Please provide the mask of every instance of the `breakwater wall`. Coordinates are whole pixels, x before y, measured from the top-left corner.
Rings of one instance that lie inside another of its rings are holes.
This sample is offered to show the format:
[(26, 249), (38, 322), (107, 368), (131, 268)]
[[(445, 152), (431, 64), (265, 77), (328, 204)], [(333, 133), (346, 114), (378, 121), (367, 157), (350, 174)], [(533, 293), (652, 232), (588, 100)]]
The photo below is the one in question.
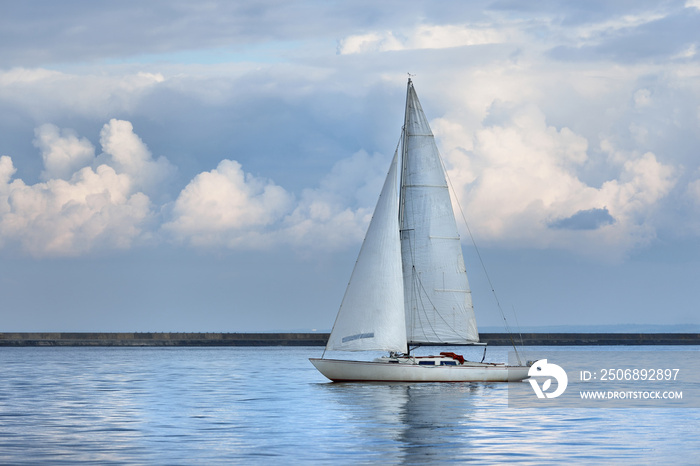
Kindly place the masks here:
[[(0, 333), (0, 346), (196, 346), (325, 346), (329, 333), (173, 333), (141, 332), (127, 333), (55, 332), (11, 333)], [(480, 337), (481, 341), (493, 346), (509, 346), (513, 340), (518, 345), (533, 346), (628, 345), (700, 345), (700, 333), (526, 333), (510, 335), (506, 333), (482, 333)]]

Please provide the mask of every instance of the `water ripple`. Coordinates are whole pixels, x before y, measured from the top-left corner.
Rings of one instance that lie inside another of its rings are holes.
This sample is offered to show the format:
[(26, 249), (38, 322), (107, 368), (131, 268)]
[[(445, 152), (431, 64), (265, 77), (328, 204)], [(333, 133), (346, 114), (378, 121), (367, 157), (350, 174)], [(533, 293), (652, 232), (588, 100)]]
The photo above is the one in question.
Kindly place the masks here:
[(700, 415), (697, 410), (619, 409), (590, 409), (556, 410), (507, 407), (507, 384), (468, 383), (446, 384), (329, 384), (306, 360), (319, 354), (319, 348), (0, 348), (0, 464), (192, 464), (434, 464), (467, 462), (471, 464), (650, 463), (691, 463), (700, 449)]

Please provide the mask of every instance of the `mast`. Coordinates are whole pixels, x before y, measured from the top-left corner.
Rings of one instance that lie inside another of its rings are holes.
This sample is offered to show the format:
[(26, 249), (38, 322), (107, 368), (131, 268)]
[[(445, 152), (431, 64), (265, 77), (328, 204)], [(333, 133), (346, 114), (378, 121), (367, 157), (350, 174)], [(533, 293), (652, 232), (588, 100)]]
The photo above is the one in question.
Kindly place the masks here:
[[(405, 187), (406, 171), (408, 166), (407, 162), (408, 134), (407, 130), (409, 113), (409, 96), (412, 85), (411, 75), (409, 74), (407, 85), (405, 104), (404, 123), (402, 127), (401, 142), (401, 169), (399, 179), (399, 229), (400, 239), (403, 246), (403, 241), (410, 241), (410, 235), (409, 231), (403, 229), (404, 221), (405, 199)], [(407, 336), (406, 355), (410, 355), (411, 350), (410, 333), (407, 315), (409, 309), (406, 305), (406, 298), (404, 304), (404, 308), (406, 324)], [(404, 277), (404, 294), (410, 291)]]
[(402, 127), (401, 148), (401, 169), (399, 181), (400, 190), (399, 195), (399, 226), (403, 225), (403, 220), (405, 205), (404, 201), (405, 197), (405, 188), (404, 179), (406, 178), (407, 160), (407, 128), (409, 112), (409, 95), (411, 87), (413, 86), (410, 76), (408, 79), (405, 103), (404, 123)]

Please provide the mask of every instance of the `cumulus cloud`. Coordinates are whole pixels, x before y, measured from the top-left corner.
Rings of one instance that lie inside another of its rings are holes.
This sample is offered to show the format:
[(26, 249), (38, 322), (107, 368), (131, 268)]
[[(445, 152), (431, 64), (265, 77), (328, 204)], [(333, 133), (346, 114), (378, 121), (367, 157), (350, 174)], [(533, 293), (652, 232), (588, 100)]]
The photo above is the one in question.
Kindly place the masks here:
[[(13, 177), (17, 171), (9, 155), (0, 157), (0, 245), (17, 244), (25, 251), (35, 256), (74, 256), (100, 249), (128, 248), (138, 241), (162, 236), (198, 247), (269, 248), (279, 244), (286, 244), (306, 250), (344, 247), (361, 241), (386, 170), (387, 156), (360, 151), (347, 159), (341, 159), (315, 189), (305, 189), (296, 203), (293, 195), (272, 181), (245, 173), (240, 163), (233, 160), (222, 160), (215, 169), (197, 174), (182, 190), (173, 203), (154, 204), (149, 193), (158, 194), (176, 169), (163, 155), (156, 160), (128, 121), (112, 119), (100, 131), (101, 153), (96, 156), (94, 145), (71, 130), (48, 124), (36, 128), (34, 145), (40, 149), (44, 165), (41, 176), (44, 181), (32, 185)], [(167, 220), (159, 226), (156, 221), (162, 210)]]
[(163, 225), (163, 230), (173, 238), (197, 246), (241, 248), (271, 248), (281, 244), (291, 245), (301, 251), (342, 248), (361, 241), (370, 218), (387, 165), (386, 157), (377, 154), (371, 156), (362, 150), (349, 158), (340, 160), (315, 189), (305, 189), (298, 200), (284, 189), (271, 181), (259, 178), (244, 172), (239, 162), (225, 159), (213, 170), (199, 174), (182, 190), (172, 209), (172, 220)]
[(292, 198), (284, 189), (269, 181), (244, 173), (239, 162), (224, 159), (216, 169), (198, 174), (183, 190), (175, 202), (173, 209), (173, 219), (162, 227), (180, 240), (185, 240), (199, 246), (218, 246), (223, 245), (231, 247), (245, 246), (264, 247), (266, 240), (264, 227), (278, 221), (289, 207)]
[(128, 121), (112, 120), (102, 129), (102, 146), (105, 153), (95, 158), (93, 145), (86, 138), (80, 138), (71, 130), (60, 130), (52, 125), (44, 125), (36, 129), (35, 145), (41, 150), (44, 166), (41, 176), (46, 181), (30, 185), (19, 179), (11, 179), (16, 171), (10, 156), (0, 157), (0, 240), (4, 243), (17, 243), (26, 251), (35, 256), (68, 256), (81, 254), (97, 249), (127, 248), (146, 232), (144, 228), (153, 215), (151, 202), (144, 190), (164, 180), (173, 169), (164, 157), (154, 161), (144, 144), (133, 132), (133, 128)]
[[(676, 170), (671, 166), (659, 162), (653, 153), (637, 154), (616, 149), (609, 142), (604, 145), (609, 160), (618, 170), (617, 176), (597, 186), (586, 183), (579, 174), (589, 160), (587, 140), (569, 129), (550, 126), (539, 109), (532, 106), (511, 109), (510, 117), (498, 124), (486, 125), (477, 131), (473, 139), (465, 144), (447, 147), (446, 158), (450, 166), (449, 172), (470, 222), (472, 230), (485, 242), (531, 247), (553, 247), (597, 254), (602, 257), (621, 258), (629, 250), (647, 243), (655, 234), (650, 220), (654, 211), (676, 183)], [(451, 145), (468, 137), (460, 132), (460, 126), (443, 121), (437, 125)]]
[(305, 189), (293, 212), (285, 218), (283, 233), (288, 241), (304, 249), (336, 249), (360, 242), (363, 237), (371, 216), (391, 159), (381, 154), (370, 155), (364, 151), (360, 151), (336, 163), (332, 170), (321, 182), (317, 189)]
[(129, 176), (134, 188), (148, 194), (161, 187), (161, 185), (174, 175), (176, 169), (163, 155), (154, 161), (151, 153), (139, 136), (134, 133), (132, 124), (127, 121), (112, 119), (108, 124), (104, 125), (100, 133), (100, 142), (104, 152), (111, 160), (110, 165), (114, 167), (119, 173), (123, 173)]
[[(239, 161), (222, 160), (214, 170), (199, 173), (186, 185), (172, 205), (154, 205), (149, 192), (158, 193), (175, 169), (165, 157), (154, 159), (146, 144), (135, 134), (131, 122), (112, 119), (100, 131), (101, 154), (95, 157), (93, 144), (73, 132), (48, 125), (37, 127), (35, 145), (40, 149), (44, 163), (43, 182), (30, 185), (13, 177), (16, 170), (9, 156), (0, 157), (0, 236), (2, 243), (17, 243), (34, 256), (83, 254), (95, 249), (125, 248), (160, 231), (171, 239), (196, 246), (238, 248), (267, 248), (284, 243), (301, 250), (338, 249), (361, 241), (387, 168), (388, 156), (360, 151), (336, 163), (315, 189), (304, 189), (298, 199), (274, 182), (245, 172)], [(582, 180), (579, 173), (589, 160), (587, 140), (569, 129), (550, 126), (541, 110), (533, 105), (509, 106), (507, 111), (494, 109), (473, 136), (458, 123), (442, 117), (433, 124), (443, 143), (449, 174), (477, 236), (490, 242), (533, 247), (556, 247), (576, 250), (595, 249), (602, 255), (621, 254), (654, 238), (654, 228), (648, 217), (676, 183), (676, 168), (660, 162), (651, 151), (641, 154), (616, 148), (612, 142), (604, 139), (600, 149), (619, 173), (596, 187)], [(165, 210), (166, 220), (161, 227), (154, 223), (156, 212)], [(695, 196), (696, 184), (689, 185), (688, 193)]]
[[(0, 70), (0, 102), (5, 115), (22, 114), (11, 121), (60, 121), (49, 117), (59, 115), (69, 121), (104, 123), (114, 114), (159, 122), (151, 128), (164, 134), (140, 138), (129, 121), (110, 120), (93, 143), (69, 130), (50, 125), (38, 126), (34, 140), (44, 162), (39, 184), (22, 185), (9, 158), (0, 161), (0, 205), (6, 240), (19, 241), (21, 228), (10, 229), (9, 215), (31, 218), (18, 212), (18, 199), (31, 193), (48, 206), (61, 190), (87, 193), (70, 200), (90, 206), (100, 182), (111, 200), (100, 209), (104, 219), (119, 217), (108, 206), (125, 206), (139, 192), (149, 200), (147, 214), (122, 217), (135, 228), (124, 245), (149, 233), (146, 223), (156, 212), (166, 225), (150, 229), (189, 244), (231, 247), (276, 243), (302, 248), (335, 248), (361, 241), (390, 157), (371, 155), (359, 149), (386, 151), (383, 120), (400, 112), (401, 102), (389, 112), (386, 106), (405, 70), (418, 72), (418, 85), (455, 186), (476, 234), (493, 243), (527, 247), (594, 248), (623, 251), (642, 245), (657, 233), (655, 213), (673, 192), (690, 204), (699, 197), (697, 178), (683, 175), (697, 169), (698, 85), (697, 44), (690, 25), (697, 14), (698, 0), (688, 0), (684, 4), (613, 6), (603, 10), (559, 9), (551, 12), (536, 4), (514, 10), (494, 5), (469, 11), (463, 8), (396, 17), (383, 6), (375, 6), (379, 16), (359, 34), (344, 23), (325, 26), (333, 34), (315, 37), (304, 45), (275, 43), (264, 49), (242, 50), (248, 63), (219, 49), (155, 57), (150, 64), (141, 55), (130, 63), (70, 66), (57, 70), (20, 68)], [(163, 187), (177, 170), (164, 156), (152, 155), (146, 143), (178, 148), (187, 177), (178, 196), (165, 196)], [(266, 180), (265, 169), (282, 156), (314, 171), (303, 176), (317, 185), (302, 185), (293, 169)], [(239, 151), (210, 171), (223, 157), (227, 137), (211, 138), (211, 134), (231, 134)], [(293, 140), (288, 153), (258, 142), (270, 136), (271, 128), (279, 141)], [(100, 233), (84, 241), (84, 250), (117, 242)], [(336, 59), (328, 61), (328, 41), (340, 36)], [(313, 159), (304, 152), (311, 148), (317, 158), (327, 152), (329, 159), (312, 167)], [(324, 134), (313, 141), (304, 136), (313, 130)], [(321, 173), (332, 161), (338, 161), (325, 178)], [(81, 223), (76, 215), (70, 231), (77, 231)], [(252, 156), (264, 161), (250, 169)], [(296, 196), (282, 188), (294, 184)], [(407, 57), (416, 68), (404, 70)], [(344, 151), (357, 153), (339, 161)], [(652, 52), (650, 60), (633, 59)], [(22, 159), (14, 159), (23, 174)]]
[[(527, 106), (519, 109), (512, 109), (510, 120), (500, 125), (486, 126), (477, 132), (473, 142), (473, 149), (469, 151), (473, 183), (463, 187), (469, 190), (462, 197), (466, 199), (470, 214), (479, 219), (478, 229), (493, 237), (510, 236), (517, 224), (528, 218), (532, 209), (543, 210), (561, 201), (562, 197), (581, 188), (582, 184), (574, 175), (569, 167), (586, 162), (587, 141), (566, 128), (559, 130), (546, 124), (544, 115), (535, 107)], [(465, 153), (450, 156), (451, 163), (459, 168), (466, 161)]]
[(95, 156), (95, 149), (91, 142), (85, 138), (79, 138), (73, 130), (68, 129), (60, 130), (57, 126), (50, 124), (45, 124), (35, 130), (35, 137), (34, 145), (41, 150), (44, 168), (40, 176), (44, 181), (56, 178), (67, 180), (79, 169), (91, 164)]
[[(149, 198), (142, 193), (131, 193), (131, 184), (127, 175), (117, 173), (109, 166), (101, 165), (95, 170), (87, 166), (75, 173), (70, 180), (54, 179), (28, 186), (21, 180), (15, 180), (9, 183), (5, 182), (0, 190), (4, 207), (0, 217), (0, 236), (5, 241), (17, 241), (24, 250), (35, 256), (55, 256), (76, 255), (90, 251), (96, 247), (115, 248), (127, 248), (141, 232), (141, 227), (150, 214)], [(9, 157), (2, 156), (3, 181), (7, 180), (7, 173), (13, 171)]]

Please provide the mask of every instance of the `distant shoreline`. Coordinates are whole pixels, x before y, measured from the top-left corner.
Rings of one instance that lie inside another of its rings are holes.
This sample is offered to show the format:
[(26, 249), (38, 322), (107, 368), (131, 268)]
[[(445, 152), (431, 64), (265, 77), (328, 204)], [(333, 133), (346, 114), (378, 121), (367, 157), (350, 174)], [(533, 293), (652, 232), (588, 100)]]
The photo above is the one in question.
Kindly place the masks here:
[[(124, 332), (115, 333), (91, 332), (0, 332), (0, 347), (55, 346), (83, 346), (166, 347), (249, 346), (325, 346), (329, 334), (312, 332), (306, 333), (226, 333)], [(492, 346), (510, 346), (512, 341), (519, 345), (530, 346), (581, 346), (585, 345), (600, 346), (623, 345), (700, 345), (700, 333), (524, 333), (510, 335), (506, 333), (481, 333), (480, 340)]]

